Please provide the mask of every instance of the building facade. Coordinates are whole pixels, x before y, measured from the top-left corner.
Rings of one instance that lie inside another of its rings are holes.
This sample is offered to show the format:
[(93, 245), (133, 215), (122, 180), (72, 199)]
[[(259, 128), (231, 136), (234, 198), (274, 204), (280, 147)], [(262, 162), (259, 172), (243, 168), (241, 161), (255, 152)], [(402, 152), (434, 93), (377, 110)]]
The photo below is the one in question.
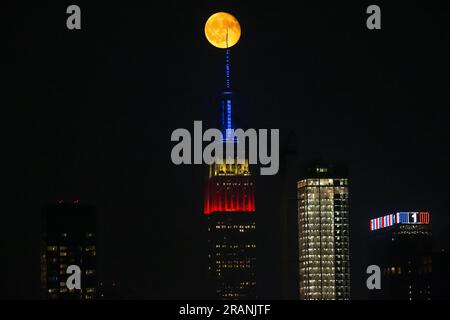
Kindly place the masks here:
[(369, 264), (380, 266), (382, 277), (380, 290), (372, 290), (371, 299), (390, 300), (431, 300), (432, 296), (433, 257), (432, 246), (432, 235), (430, 227), (430, 214), (426, 212), (399, 212), (370, 220)]
[(204, 213), (207, 217), (208, 241), (208, 270), (216, 299), (217, 298), (227, 300), (255, 299), (257, 295), (256, 288), (256, 240), (255, 199), (255, 185), (248, 168), (248, 164), (244, 165), (236, 164), (232, 165), (211, 165), (210, 174), (207, 182)]
[[(59, 204), (47, 206), (44, 210), (43, 217), (43, 240), (41, 258), (41, 279), (43, 290), (43, 298), (48, 299), (79, 299), (83, 300), (96, 298), (97, 284), (97, 272), (96, 217), (96, 212), (95, 207), (76, 203), (59, 203)], [(67, 268), (72, 265), (77, 265), (81, 270), (81, 290), (67, 288), (66, 283), (68, 277)]]
[(345, 168), (336, 168), (328, 166), (313, 166), (307, 170), (306, 176), (297, 183), (298, 197), (298, 228), (299, 258), (299, 297), (303, 300), (345, 300), (350, 299), (350, 258), (349, 227), (349, 195), (347, 174)]

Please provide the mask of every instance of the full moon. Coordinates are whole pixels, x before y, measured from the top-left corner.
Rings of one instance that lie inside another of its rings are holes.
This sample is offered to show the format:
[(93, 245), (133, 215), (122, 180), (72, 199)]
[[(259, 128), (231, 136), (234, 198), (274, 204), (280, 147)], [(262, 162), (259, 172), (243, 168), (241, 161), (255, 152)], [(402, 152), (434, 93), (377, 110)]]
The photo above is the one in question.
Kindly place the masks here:
[(205, 25), (205, 34), (208, 41), (215, 47), (223, 49), (230, 48), (236, 44), (239, 40), (241, 35), (241, 28), (239, 23), (237, 19), (232, 15), (228, 13), (223, 12), (219, 12), (212, 15), (207, 21)]

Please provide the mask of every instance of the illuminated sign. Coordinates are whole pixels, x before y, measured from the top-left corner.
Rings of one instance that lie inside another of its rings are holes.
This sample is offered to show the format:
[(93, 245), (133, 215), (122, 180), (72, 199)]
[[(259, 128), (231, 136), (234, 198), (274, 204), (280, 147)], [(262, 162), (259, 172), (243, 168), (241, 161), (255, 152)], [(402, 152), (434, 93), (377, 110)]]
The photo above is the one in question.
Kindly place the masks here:
[(398, 213), (388, 215), (370, 220), (370, 230), (372, 231), (381, 229), (392, 226), (396, 224), (429, 224), (430, 222), (429, 212), (396, 212)]

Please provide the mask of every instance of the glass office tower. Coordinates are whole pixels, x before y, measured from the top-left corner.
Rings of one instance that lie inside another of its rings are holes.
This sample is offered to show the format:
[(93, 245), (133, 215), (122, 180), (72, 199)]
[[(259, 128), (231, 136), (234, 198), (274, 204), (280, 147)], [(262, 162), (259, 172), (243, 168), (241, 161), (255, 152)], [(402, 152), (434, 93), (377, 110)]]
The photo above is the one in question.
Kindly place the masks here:
[(346, 300), (350, 298), (350, 267), (349, 244), (349, 222), (348, 179), (345, 169), (326, 166), (315, 166), (308, 169), (304, 178), (299, 181), (297, 186), (298, 190), (299, 266), (299, 298), (305, 300)]

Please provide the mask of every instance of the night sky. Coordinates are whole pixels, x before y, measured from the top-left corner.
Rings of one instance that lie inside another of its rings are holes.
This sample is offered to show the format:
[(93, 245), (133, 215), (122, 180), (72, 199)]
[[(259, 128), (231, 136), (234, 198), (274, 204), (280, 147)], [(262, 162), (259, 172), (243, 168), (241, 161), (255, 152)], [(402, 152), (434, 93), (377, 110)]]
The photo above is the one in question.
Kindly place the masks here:
[[(170, 159), (172, 130), (179, 128), (193, 129), (193, 120), (203, 120), (205, 126), (217, 126), (220, 94), (224, 81), (224, 52), (211, 46), (204, 37), (203, 28), (207, 18), (216, 11), (227, 11), (236, 16), (242, 27), (242, 39), (232, 50), (232, 76), (238, 99), (234, 108), (241, 128), (280, 128), (282, 145), (291, 132), (297, 148), (296, 169), (318, 159), (330, 163), (345, 164), (349, 170), (350, 191), (352, 298), (364, 298), (368, 229), (368, 219), (401, 210), (428, 210), (431, 214), (435, 248), (450, 248), (450, 134), (449, 130), (450, 106), (449, 12), (436, 2), (386, 4), (379, 2), (382, 12), (382, 30), (371, 31), (366, 28), (366, 7), (374, 2), (361, 1), (359, 5), (338, 2), (306, 4), (289, 1), (209, 1), (169, 1), (137, 3), (39, 1), (31, 5), (17, 4), (7, 10), (10, 21), (6, 29), (6, 86), (2, 95), (4, 142), (2, 156), (6, 161), (2, 175), (5, 188), (1, 229), (0, 298), (38, 298), (40, 281), (41, 208), (62, 199), (96, 205), (99, 213), (99, 278), (106, 283), (115, 282), (123, 298), (166, 299), (204, 298), (205, 258), (206, 248), (202, 210), (205, 166), (174, 166)], [(261, 298), (282, 298), (280, 256), (282, 242), (280, 222), (280, 177), (257, 177), (258, 255), (258, 282)], [(66, 7), (78, 3), (82, 11), (82, 31), (69, 31), (66, 27)], [(294, 194), (296, 177), (290, 177)]]

